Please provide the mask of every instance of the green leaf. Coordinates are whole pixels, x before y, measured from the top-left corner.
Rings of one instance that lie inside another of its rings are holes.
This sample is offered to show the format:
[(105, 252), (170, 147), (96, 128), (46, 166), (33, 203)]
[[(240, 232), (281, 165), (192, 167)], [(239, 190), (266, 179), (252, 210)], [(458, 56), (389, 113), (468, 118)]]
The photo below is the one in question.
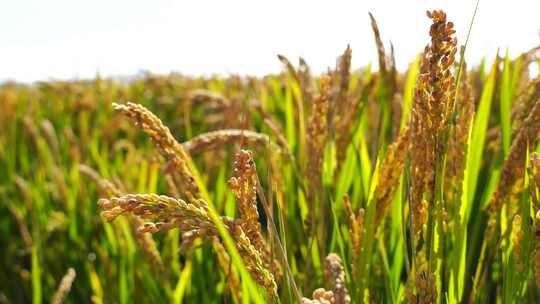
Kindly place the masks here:
[(401, 131), (407, 124), (409, 120), (409, 115), (412, 103), (413, 96), (420, 64), (420, 56), (417, 56), (414, 61), (410, 64), (409, 69), (406, 80), (403, 95), (403, 101), (402, 114), (400, 126)]
[(468, 220), (472, 204), (475, 197), (480, 169), (482, 165), (482, 157), (485, 146), (485, 142), (494, 91), (495, 81), (498, 63), (498, 59), (495, 59), (490, 73), (485, 84), (475, 116), (472, 123), (472, 128), (468, 145), (466, 161), (465, 177), (463, 182), (464, 188), (462, 196), (462, 202), (460, 210), (460, 216), (463, 223)]

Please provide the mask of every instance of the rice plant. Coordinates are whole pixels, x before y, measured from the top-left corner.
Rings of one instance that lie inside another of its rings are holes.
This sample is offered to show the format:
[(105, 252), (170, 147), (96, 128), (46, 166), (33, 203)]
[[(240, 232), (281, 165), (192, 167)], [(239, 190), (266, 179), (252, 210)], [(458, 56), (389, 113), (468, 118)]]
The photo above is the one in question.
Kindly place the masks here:
[(284, 67), (283, 73), (259, 78), (238, 76), (199, 78), (176, 75), (160, 76), (148, 74), (127, 82), (101, 78), (85, 81), (52, 81), (26, 85), (7, 82), (0, 87), (0, 303), (310, 303), (329, 304), (368, 303), (536, 303), (540, 297), (540, 143), (540, 78), (529, 71), (540, 64), (540, 46), (515, 57), (497, 55), (493, 62), (470, 68), (466, 61), (466, 48), (456, 36), (453, 24), (442, 10), (427, 11), (426, 32), (429, 42), (404, 73), (397, 72), (394, 48), (383, 43), (375, 17), (370, 15), (379, 59), (378, 70), (351, 67), (352, 49), (347, 45), (334, 67), (321, 75), (314, 75), (304, 58), (295, 64), (283, 55), (277, 57)]

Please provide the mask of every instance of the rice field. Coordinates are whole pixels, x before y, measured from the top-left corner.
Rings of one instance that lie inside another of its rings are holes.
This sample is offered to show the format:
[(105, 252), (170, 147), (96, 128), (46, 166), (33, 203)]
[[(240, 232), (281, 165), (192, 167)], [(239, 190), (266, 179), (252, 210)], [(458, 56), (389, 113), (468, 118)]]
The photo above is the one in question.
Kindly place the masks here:
[(467, 65), (466, 37), (456, 37), (451, 18), (442, 11), (429, 11), (424, 21), (427, 46), (419, 46), (420, 55), (412, 59), (407, 71), (397, 72), (392, 45), (383, 43), (376, 20), (371, 16), (374, 39), (378, 53), (378, 68), (350, 66), (354, 50), (344, 45), (335, 65), (322, 75), (314, 75), (305, 59), (293, 60), (279, 54), (283, 73), (261, 77), (191, 77), (174, 74), (163, 76), (149, 74), (127, 81), (96, 77), (92, 80), (38, 82), (33, 84), (3, 83), (0, 88), (0, 303), (307, 303), (330, 304), (363, 303), (537, 303), (540, 298), (540, 160), (540, 78), (529, 71), (540, 67), (540, 46), (513, 58), (502, 50), (494, 60), (475, 66)]

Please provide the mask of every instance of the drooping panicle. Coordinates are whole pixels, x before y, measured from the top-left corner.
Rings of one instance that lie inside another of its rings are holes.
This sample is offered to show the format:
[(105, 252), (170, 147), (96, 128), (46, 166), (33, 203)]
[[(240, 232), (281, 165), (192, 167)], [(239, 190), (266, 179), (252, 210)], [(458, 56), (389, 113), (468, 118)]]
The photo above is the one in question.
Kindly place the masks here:
[(190, 167), (190, 158), (180, 143), (178, 143), (171, 133), (168, 127), (165, 126), (159, 118), (146, 108), (139, 104), (129, 102), (125, 104), (113, 104), (114, 109), (119, 111), (126, 116), (133, 120), (136, 125), (149, 135), (164, 158), (169, 162), (168, 167), (168, 171), (172, 172), (176, 180), (177, 177), (179, 182), (188, 197), (192, 195), (196, 197), (200, 197), (200, 191), (194, 177), (193, 171)]
[(163, 195), (151, 194), (129, 194), (121, 196), (116, 196), (109, 199), (100, 199), (98, 203), (104, 210), (100, 215), (108, 221), (112, 221), (122, 214), (132, 214), (148, 222), (139, 228), (139, 232), (149, 232), (154, 233), (161, 230), (169, 230), (175, 228), (179, 228), (184, 231), (203, 229), (208, 229), (212, 235), (217, 235), (217, 230), (205, 209), (183, 200)]
[(204, 151), (213, 150), (231, 143), (242, 143), (240, 144), (256, 147), (267, 147), (270, 143), (270, 147), (279, 152), (279, 146), (271, 142), (269, 138), (266, 134), (258, 133), (253, 131), (236, 129), (224, 129), (205, 133), (204, 133), (192, 138), (188, 141), (182, 143), (184, 150), (191, 155), (195, 155)]

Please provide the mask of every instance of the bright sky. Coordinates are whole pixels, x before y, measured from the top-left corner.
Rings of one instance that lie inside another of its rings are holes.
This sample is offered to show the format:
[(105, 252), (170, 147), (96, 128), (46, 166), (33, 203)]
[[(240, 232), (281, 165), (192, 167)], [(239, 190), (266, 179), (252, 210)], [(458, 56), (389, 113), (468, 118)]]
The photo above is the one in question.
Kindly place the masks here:
[[(146, 70), (156, 73), (179, 72), (192, 75), (227, 74), (232, 73), (261, 75), (279, 71), (282, 67), (275, 55), (284, 54), (296, 64), (298, 55), (304, 57), (316, 72), (324, 71), (328, 66), (334, 66), (336, 58), (349, 43), (353, 51), (353, 67), (357, 68), (378, 60), (368, 17), (369, 10), (376, 16), (384, 41), (388, 44), (391, 39), (395, 47), (398, 68), (404, 69), (408, 63), (427, 44), (429, 21), (424, 13), (428, 9), (444, 9), (455, 24), (459, 42), (464, 42), (476, 0), (428, 1), (358, 0), (354, 1), (278, 0), (267, 1), (151, 0), (101, 0), (85, 1), (63, 0), (0, 0), (0, 80), (11, 79), (26, 82), (49, 79), (93, 78), (98, 72), (104, 76), (131, 76)], [(468, 62), (478, 63), (484, 55), (492, 58), (500, 47), (503, 53), (508, 46), (511, 54), (518, 54), (540, 43), (540, 0), (481, 0), (467, 55)]]

